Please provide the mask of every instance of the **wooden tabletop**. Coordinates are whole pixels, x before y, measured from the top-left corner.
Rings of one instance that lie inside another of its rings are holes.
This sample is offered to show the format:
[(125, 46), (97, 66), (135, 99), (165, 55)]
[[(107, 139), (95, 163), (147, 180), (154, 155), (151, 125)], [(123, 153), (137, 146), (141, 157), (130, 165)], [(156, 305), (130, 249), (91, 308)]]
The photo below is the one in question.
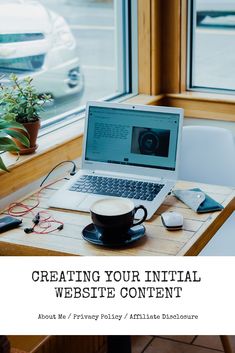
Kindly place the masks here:
[[(235, 208), (235, 190), (227, 187), (208, 185), (196, 183), (179, 181), (176, 185), (176, 189), (185, 189), (198, 187), (224, 206), (224, 210), (218, 212), (198, 214), (187, 207), (185, 204), (178, 200), (172, 195), (168, 196), (163, 204), (157, 211), (150, 221), (145, 222), (146, 236), (131, 245), (125, 247), (112, 249), (93, 245), (83, 239), (81, 233), (83, 228), (91, 222), (90, 215), (86, 213), (48, 208), (47, 204), (47, 200), (61, 185), (65, 181), (60, 181), (41, 191), (40, 196), (40, 205), (33, 211), (47, 210), (56, 219), (64, 222), (64, 229), (48, 234), (27, 234), (22, 230), (26, 227), (32, 227), (32, 215), (30, 213), (23, 217), (23, 226), (0, 234), (0, 255), (68, 255), (123, 255), (154, 256), (171, 255), (175, 256), (182, 255), (197, 255), (228, 217)], [(176, 231), (169, 231), (164, 228), (161, 222), (160, 214), (167, 210), (172, 210), (180, 212), (184, 217), (184, 225), (182, 230)], [(34, 205), (36, 201), (36, 193), (24, 199), (24, 203), (30, 205)], [(6, 209), (0, 216), (1, 217), (7, 213)]]

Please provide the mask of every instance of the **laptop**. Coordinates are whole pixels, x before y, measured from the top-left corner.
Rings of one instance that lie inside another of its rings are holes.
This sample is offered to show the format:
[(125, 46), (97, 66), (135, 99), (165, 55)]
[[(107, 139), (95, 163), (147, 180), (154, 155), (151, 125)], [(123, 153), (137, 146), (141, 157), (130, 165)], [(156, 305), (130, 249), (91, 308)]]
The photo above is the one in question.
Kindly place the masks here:
[[(174, 186), (178, 175), (179, 152), (183, 118), (183, 109), (177, 108), (142, 105), (132, 105), (120, 103), (100, 102), (88, 102), (86, 108), (85, 126), (81, 169), (64, 186), (53, 195), (49, 201), (49, 206), (59, 208), (88, 212), (95, 201), (105, 197), (122, 197), (132, 199), (136, 206), (142, 204), (147, 208), (149, 220)], [(136, 213), (136, 218), (142, 217), (141, 210)]]

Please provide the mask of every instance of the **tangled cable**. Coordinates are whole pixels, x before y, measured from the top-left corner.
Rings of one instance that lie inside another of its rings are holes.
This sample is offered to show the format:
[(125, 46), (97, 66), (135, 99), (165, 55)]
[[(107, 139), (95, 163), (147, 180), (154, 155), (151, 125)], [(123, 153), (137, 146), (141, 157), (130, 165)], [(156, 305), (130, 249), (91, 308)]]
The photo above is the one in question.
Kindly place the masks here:
[[(33, 222), (33, 226), (28, 228), (25, 228), (24, 231), (26, 234), (33, 233), (31, 232), (38, 234), (48, 234), (53, 232), (56, 230), (62, 230), (64, 226), (63, 222), (54, 219), (48, 212), (44, 211), (39, 211), (35, 216), (32, 221)], [(42, 216), (42, 214), (46, 215), (44, 219)], [(55, 227), (52, 226), (55, 225)]]
[(58, 220), (51, 216), (49, 212), (45, 211), (40, 211), (36, 213), (33, 210), (39, 206), (40, 202), (40, 195), (43, 190), (56, 183), (64, 179), (64, 177), (52, 182), (43, 187), (37, 192), (36, 197), (36, 203), (32, 206), (25, 204), (22, 202), (15, 202), (10, 204), (8, 208), (8, 215), (18, 217), (23, 217), (30, 213), (34, 216), (32, 220), (33, 224), (32, 227), (27, 228), (23, 229), (26, 234), (32, 233), (41, 234), (48, 234), (53, 232), (57, 230), (62, 230), (64, 226), (64, 223)]
[(36, 203), (32, 206), (27, 205), (22, 202), (15, 202), (10, 204), (8, 208), (8, 215), (18, 217), (23, 217), (29, 213), (32, 213), (33, 217), (32, 221), (34, 226), (27, 228), (25, 228), (24, 231), (26, 234), (32, 233), (41, 234), (48, 234), (53, 232), (57, 230), (62, 230), (64, 226), (64, 223), (55, 219), (51, 216), (49, 212), (45, 211), (40, 211), (35, 214), (33, 210), (39, 206), (40, 202), (40, 193), (46, 188), (62, 180), (67, 178), (61, 178), (46, 185), (46, 186), (41, 187), (55, 169), (60, 166), (66, 163), (70, 163), (73, 167), (69, 174), (72, 176), (76, 174), (77, 166), (72, 160), (66, 160), (59, 163), (51, 169), (51, 170), (43, 180), (40, 185), (41, 189), (37, 192), (36, 197)]

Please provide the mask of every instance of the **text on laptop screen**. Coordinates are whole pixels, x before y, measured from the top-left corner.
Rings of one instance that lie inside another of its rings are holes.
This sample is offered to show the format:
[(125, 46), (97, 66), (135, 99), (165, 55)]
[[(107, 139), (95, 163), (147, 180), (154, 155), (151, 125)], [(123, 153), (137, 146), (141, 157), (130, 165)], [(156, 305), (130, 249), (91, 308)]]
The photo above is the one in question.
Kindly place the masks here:
[(160, 169), (175, 170), (177, 142), (180, 117), (179, 114), (164, 112), (142, 111), (137, 109), (123, 109), (89, 106), (88, 121), (85, 157), (86, 161), (92, 161), (143, 167), (156, 168)]

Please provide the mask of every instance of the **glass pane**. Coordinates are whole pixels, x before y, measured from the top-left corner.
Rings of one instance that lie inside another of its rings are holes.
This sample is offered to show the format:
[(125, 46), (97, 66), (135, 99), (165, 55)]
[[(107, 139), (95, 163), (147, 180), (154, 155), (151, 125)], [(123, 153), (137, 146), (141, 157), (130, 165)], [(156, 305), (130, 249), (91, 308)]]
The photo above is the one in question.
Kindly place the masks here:
[(194, 18), (192, 32), (193, 44), (192, 59), (192, 87), (200, 87), (221, 89), (230, 90), (235, 90), (235, 32), (235, 0), (194, 0), (193, 17)]
[(43, 120), (77, 109), (85, 104), (87, 100), (100, 99), (112, 95), (124, 93), (124, 61), (123, 32), (122, 23), (126, 23), (122, 19), (123, 14), (122, 7), (123, 1), (107, 0), (46, 0), (27, 2), (0, 0), (0, 75), (5, 75), (1, 81), (7, 83), (9, 74), (14, 72), (21, 78), (32, 75), (34, 85), (40, 93), (50, 93), (54, 99), (43, 114)]

